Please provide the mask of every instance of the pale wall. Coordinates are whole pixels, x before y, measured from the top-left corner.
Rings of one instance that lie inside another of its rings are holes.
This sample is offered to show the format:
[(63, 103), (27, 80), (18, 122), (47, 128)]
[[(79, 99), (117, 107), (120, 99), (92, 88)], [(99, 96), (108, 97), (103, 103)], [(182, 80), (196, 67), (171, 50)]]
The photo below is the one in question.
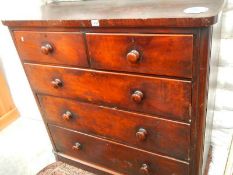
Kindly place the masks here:
[[(2, 60), (3, 66), (5, 73), (12, 95), (14, 102), (20, 113), (22, 117), (33, 118), (31, 119), (42, 120), (41, 115), (40, 115), (37, 107), (27, 80), (19, 59), (18, 55), (15, 48), (9, 32), (7, 28), (0, 23), (0, 59)], [(22, 16), (27, 16), (28, 14), (32, 15), (37, 14), (36, 11), (40, 10), (41, 0), (12, 0), (10, 1), (4, 1), (0, 6), (0, 19), (10, 18), (10, 15), (13, 14), (16, 9), (23, 9), (22, 7), (26, 5), (27, 7), (27, 11), (23, 10), (21, 13)]]
[(223, 19), (220, 56), (218, 71), (218, 83), (216, 97), (214, 117), (214, 122), (213, 127), (214, 127), (212, 135), (213, 155), (213, 160), (210, 168), (209, 175), (223, 175), (224, 173), (225, 165), (227, 160), (227, 156), (229, 151), (230, 142), (232, 138), (233, 130), (233, 0), (229, 0), (227, 5), (223, 13)]

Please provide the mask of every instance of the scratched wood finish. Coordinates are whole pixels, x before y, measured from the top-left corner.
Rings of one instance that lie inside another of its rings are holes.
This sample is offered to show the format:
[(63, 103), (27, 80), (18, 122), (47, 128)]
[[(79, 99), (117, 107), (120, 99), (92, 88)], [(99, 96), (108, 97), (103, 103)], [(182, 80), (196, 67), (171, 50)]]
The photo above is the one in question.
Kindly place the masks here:
[[(44, 115), (48, 123), (75, 130), (89, 134), (99, 136), (120, 142), (122, 143), (140, 148), (157, 153), (160, 153), (187, 161), (189, 156), (190, 140), (190, 126), (187, 124), (175, 122), (145, 115), (142, 115), (130, 112), (121, 111), (101, 106), (97, 106), (92, 104), (79, 102), (79, 101), (70, 100), (48, 96), (39, 96), (40, 103), (44, 111)], [(136, 134), (140, 128), (146, 129), (147, 133), (145, 140), (137, 140)], [(63, 114), (68, 111), (72, 113), (71, 117), (67, 120), (63, 118)]]
[[(168, 157), (163, 157), (156, 154), (152, 154), (144, 151), (142, 151), (126, 146), (113, 142), (90, 136), (77, 132), (72, 132), (68, 130), (57, 127), (53, 125), (49, 125), (52, 137), (55, 143), (56, 148), (59, 153), (63, 153), (70, 156), (101, 166), (114, 170), (120, 173), (129, 175), (144, 174), (139, 172), (143, 164), (148, 164), (148, 174), (153, 175), (175, 175), (173, 174), (182, 175), (187, 175), (188, 173), (189, 166), (187, 163), (173, 159), (169, 159)], [(81, 145), (80, 149), (72, 148), (77, 142)]]
[[(36, 11), (36, 15), (31, 15), (31, 13), (26, 14), (28, 10), (26, 8), (22, 16), (22, 8), (15, 9), (13, 15), (11, 11), (7, 12), (11, 18), (4, 18), (4, 24), (13, 27), (17, 26), (24, 27), (78, 27), (82, 28), (97, 27), (92, 25), (91, 20), (95, 19), (99, 19), (99, 27), (136, 27), (140, 28), (151, 27), (206, 27), (215, 24), (217, 21), (218, 14), (222, 8), (224, 0), (147, 0), (103, 0), (105, 1), (96, 0), (94, 1), (62, 2), (49, 3), (41, 7), (41, 10)], [(206, 7), (210, 10), (204, 13), (184, 13), (184, 8), (193, 7)]]
[[(113, 73), (98, 71), (88, 70), (73, 68), (65, 68), (53, 66), (47, 66), (31, 64), (25, 64), (25, 69), (30, 82), (35, 92), (39, 93), (50, 94), (56, 96), (80, 99), (98, 104), (102, 104), (113, 107), (147, 113), (161, 115), (167, 118), (188, 122), (190, 118), (189, 108), (191, 104), (191, 81), (176, 80), (164, 78), (157, 78), (124, 74)], [(131, 99), (135, 91), (140, 91), (143, 93), (143, 97), (140, 102), (136, 102)], [(63, 84), (60, 88), (54, 88), (50, 82), (56, 79), (59, 79)]]
[[(19, 54), (22, 60), (26, 62), (47, 63), (59, 64), (66, 65), (70, 65), (80, 67), (88, 67), (87, 57), (85, 48), (84, 37), (82, 33), (78, 33), (72, 32), (68, 33), (62, 32), (48, 32), (26, 31), (16, 31), (13, 33)], [(52, 49), (46, 51), (41, 50), (44, 48), (45, 50), (48, 43)]]
[[(163, 75), (192, 78), (192, 69), (193, 47), (193, 35), (185, 35), (153, 34), (116, 34), (110, 33), (106, 34), (98, 33), (87, 33), (86, 35), (91, 65), (93, 68), (109, 70), (122, 71)], [(132, 61), (128, 60), (127, 55), (133, 50), (139, 51), (139, 56)]]

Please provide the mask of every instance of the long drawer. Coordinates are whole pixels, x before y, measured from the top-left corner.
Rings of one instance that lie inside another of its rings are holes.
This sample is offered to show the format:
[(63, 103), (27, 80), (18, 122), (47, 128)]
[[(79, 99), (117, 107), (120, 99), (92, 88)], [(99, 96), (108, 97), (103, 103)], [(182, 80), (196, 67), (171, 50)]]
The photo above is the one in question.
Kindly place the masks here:
[(189, 81), (141, 76), (114, 73), (74, 68), (70, 68), (51, 66), (47, 66), (32, 64), (25, 64), (25, 69), (31, 85), (35, 92), (39, 93), (48, 94), (56, 96), (80, 99), (99, 104), (124, 109), (146, 113), (165, 116), (167, 118), (188, 122), (190, 118), (191, 94), (191, 82)]
[(136, 149), (109, 141), (90, 136), (77, 132), (60, 128), (53, 125), (49, 125), (50, 132), (56, 148), (58, 152), (92, 163), (94, 163), (99, 166), (105, 167), (126, 175), (137, 175), (141, 174), (156, 175), (187, 175), (189, 170), (189, 164), (175, 159), (171, 159), (167, 157), (161, 156), (157, 154), (153, 154)]
[(192, 77), (193, 47), (193, 34), (137, 34), (103, 33), (88, 33), (86, 34), (90, 60), (91, 60), (91, 65), (93, 68), (118, 71), (137, 72), (150, 74), (163, 75), (191, 78)]
[(38, 96), (47, 122), (56, 125), (75, 130), (89, 134), (98, 136), (109, 139), (139, 148), (154, 152), (163, 154), (187, 161), (189, 156), (190, 146), (190, 125), (181, 123), (149, 116), (129, 112), (121, 111), (91, 104), (72, 100), (48, 96)]

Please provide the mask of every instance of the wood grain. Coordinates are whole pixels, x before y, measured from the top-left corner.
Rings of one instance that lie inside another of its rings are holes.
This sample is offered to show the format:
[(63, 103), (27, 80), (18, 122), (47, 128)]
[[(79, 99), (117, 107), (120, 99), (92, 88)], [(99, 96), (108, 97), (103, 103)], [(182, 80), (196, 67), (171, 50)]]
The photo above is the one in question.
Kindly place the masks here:
[[(153, 154), (126, 146), (105, 140), (94, 137), (89, 136), (78, 132), (74, 132), (50, 125), (49, 126), (50, 130), (58, 152), (76, 158), (92, 163), (93, 162), (97, 165), (111, 169), (123, 174), (132, 175), (139, 174), (141, 166), (145, 163), (149, 165), (149, 170), (150, 174), (155, 175), (157, 174), (162, 175), (171, 175), (175, 174), (180, 175), (187, 175), (189, 166), (187, 163), (166, 157), (158, 156), (160, 155)], [(82, 149), (78, 150), (71, 149), (76, 142), (78, 142), (82, 145)]]
[[(83, 100), (101, 105), (106, 105), (111, 107), (130, 110), (139, 112), (165, 116), (163, 117), (181, 121), (189, 122), (190, 116), (191, 94), (191, 82), (189, 81), (171, 79), (140, 76), (105, 72), (101, 71), (86, 70), (82, 69), (61, 67), (30, 64), (25, 64), (26, 73), (35, 92), (57, 96)], [(132, 94), (137, 90), (142, 91), (144, 95), (143, 100), (139, 103), (134, 102), (131, 98)], [(51, 81), (58, 78), (63, 82), (63, 86), (59, 88), (55, 88), (51, 85)]]
[[(224, 0), (155, 0), (118, 0), (88, 1), (53, 3), (43, 6), (35, 18), (30, 14), (25, 17), (21, 16), (23, 9), (18, 8), (19, 12), (14, 11), (15, 18), (7, 18), (2, 22), (9, 27), (39, 107), (41, 111), (58, 159), (77, 166), (92, 170), (99, 174), (120, 174), (135, 175), (141, 173), (155, 175), (201, 175), (204, 168), (207, 153), (209, 146), (213, 107), (216, 72), (215, 66), (217, 62), (218, 44), (215, 26), (212, 31), (212, 25), (218, 21), (218, 16), (224, 4)], [(184, 9), (195, 6), (208, 7), (208, 12), (191, 14), (184, 13)], [(20, 48), (22, 38), (18, 34), (15, 38), (15, 33), (29, 35), (31, 43)], [(67, 129), (78, 130), (75, 132)], [(87, 39), (83, 36), (87, 33)]]
[[(50, 63), (57, 64), (70, 65), (80, 67), (88, 67), (87, 57), (85, 48), (84, 37), (82, 33), (74, 32), (70, 33), (66, 32), (48, 32), (26, 31), (15, 31), (13, 33), (20, 57), (23, 61), (27, 62), (44, 63)], [(50, 53), (46, 54), (41, 51), (41, 47), (47, 44), (51, 44), (52, 49)]]
[[(92, 67), (98, 69), (107, 70), (122, 71), (142, 73), (162, 75), (191, 78), (192, 76), (192, 69), (193, 47), (193, 35), (184, 35), (146, 34), (134, 34), (98, 33), (86, 33), (88, 49)], [(139, 59), (136, 63), (132, 63), (127, 60), (127, 54), (134, 50), (139, 51)]]
[[(117, 141), (129, 145), (157, 153), (163, 154), (187, 161), (189, 157), (190, 139), (190, 129), (188, 124), (180, 123), (149, 116), (147, 115), (142, 115), (130, 112), (121, 111), (108, 108), (87, 103), (48, 96), (39, 96), (39, 101), (44, 112), (44, 116), (47, 122), (59, 126), (79, 131), (85, 133)], [(144, 128), (147, 132), (147, 135), (144, 141), (137, 140), (136, 134), (140, 128)], [(71, 111), (71, 116), (69, 120), (64, 120), (62, 116), (67, 111)]]
[[(89, 1), (67, 2), (58, 2), (46, 4), (33, 16), (29, 13), (27, 15), (27, 8), (22, 16), (22, 8), (14, 10), (14, 14), (4, 15), (4, 24), (13, 27), (17, 26), (38, 27), (81, 27), (79, 28), (88, 27), (94, 27), (91, 22), (91, 20), (99, 19), (99, 26), (96, 27), (137, 27), (141, 28), (146, 27), (204, 27), (212, 25), (217, 22), (217, 17), (223, 6), (224, 0), (166, 0), (117, 0), (119, 1), (111, 0), (103, 0), (101, 1)], [(195, 6), (193, 7), (206, 7), (210, 10), (204, 13), (192, 13), (188, 14), (184, 13), (184, 9)]]

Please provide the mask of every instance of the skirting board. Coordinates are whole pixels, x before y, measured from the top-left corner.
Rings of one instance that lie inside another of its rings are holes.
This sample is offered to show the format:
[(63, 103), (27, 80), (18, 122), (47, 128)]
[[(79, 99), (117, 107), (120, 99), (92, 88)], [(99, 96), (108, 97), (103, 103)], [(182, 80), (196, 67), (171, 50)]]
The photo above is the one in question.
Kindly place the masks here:
[(14, 108), (2, 116), (0, 116), (0, 130), (1, 130), (3, 129), (19, 117), (19, 113), (17, 109), (15, 108)]

